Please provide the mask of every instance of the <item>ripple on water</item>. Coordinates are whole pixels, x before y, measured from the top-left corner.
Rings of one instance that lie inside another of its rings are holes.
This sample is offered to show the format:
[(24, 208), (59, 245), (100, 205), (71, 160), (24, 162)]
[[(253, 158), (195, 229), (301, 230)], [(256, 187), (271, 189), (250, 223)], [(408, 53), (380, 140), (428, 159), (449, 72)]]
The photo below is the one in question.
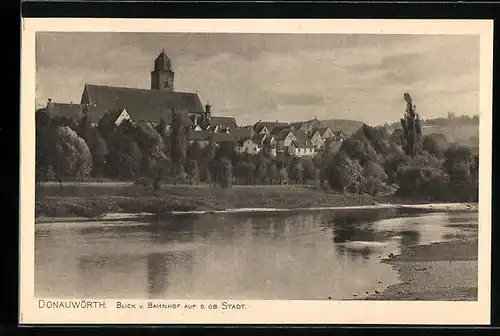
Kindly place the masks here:
[(398, 254), (403, 247), (435, 241), (444, 241), (472, 229), (473, 217), (457, 214), (434, 214), (416, 215), (394, 218), (375, 218), (372, 222), (365, 215), (358, 221), (355, 216), (337, 217), (331, 212), (272, 216), (214, 215), (172, 220), (161, 223), (105, 223), (90, 225), (72, 224), (37, 227), (35, 242), (36, 280), (36, 295), (79, 296), (138, 298), (193, 298), (272, 299), (355, 299), (375, 293), (398, 281), (398, 274), (390, 265), (379, 262), (392, 254)]

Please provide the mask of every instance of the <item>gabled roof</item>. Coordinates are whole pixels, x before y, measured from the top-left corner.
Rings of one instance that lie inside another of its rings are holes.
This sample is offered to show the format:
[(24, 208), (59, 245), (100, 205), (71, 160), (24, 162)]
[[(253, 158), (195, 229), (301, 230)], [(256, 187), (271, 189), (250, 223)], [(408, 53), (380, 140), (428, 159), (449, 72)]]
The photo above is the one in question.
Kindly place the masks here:
[(287, 125), (288, 126), (280, 126), (273, 128), (270, 134), (274, 136), (279, 136), (279, 134), (287, 133), (292, 131), (291, 127)]
[(294, 122), (296, 123), (291, 123), (291, 127), (295, 128), (297, 130), (301, 128), (302, 126), (307, 125), (305, 126), (317, 125), (321, 125), (321, 123), (316, 117), (314, 118), (306, 121)]
[(49, 111), (49, 115), (51, 118), (56, 117), (65, 117), (74, 121), (80, 121), (83, 116), (82, 110), (80, 104), (57, 103), (52, 103)]
[(264, 140), (267, 136), (265, 134), (261, 134), (259, 132), (258, 134), (254, 134), (254, 137), (253, 135), (252, 140), (256, 143), (260, 145), (262, 145)]
[(293, 132), (294, 135), (297, 140), (296, 142), (296, 146), (302, 148), (308, 148), (309, 145), (310, 147), (310, 142), (307, 137), (307, 135), (305, 131), (298, 130), (298, 131)]
[(297, 148), (313, 148), (312, 144), (305, 142), (305, 143), (297, 139), (297, 141), (292, 141), (293, 145)]
[(275, 137), (271, 135), (266, 137), (265, 136), (264, 143), (266, 145), (270, 145), (273, 139), (274, 141), (275, 139)]
[(332, 130), (328, 127), (320, 127), (322, 128), (318, 128), (317, 130), (320, 136), (323, 137), (324, 137), (325, 133), (329, 130), (331, 131)]
[(283, 140), (287, 137), (289, 133), (293, 133), (291, 129), (287, 127), (284, 128), (280, 129), (279, 129), (274, 133), (271, 134), (278, 140)]
[(253, 132), (252, 126), (247, 126), (243, 127), (238, 127), (236, 130), (236, 136), (238, 140), (244, 140), (249, 138), (252, 136)]
[(213, 126), (219, 126), (228, 127), (232, 131), (237, 128), (236, 119), (233, 117), (211, 116), (210, 120), (210, 124)]
[(291, 126), (289, 125), (290, 124), (285, 122), (281, 122), (275, 121), (277, 122), (262, 121), (258, 121), (258, 122), (254, 124), (254, 128), (255, 132), (260, 132), (264, 126), (268, 129), (269, 132), (271, 132), (274, 128), (279, 127)]
[(198, 96), (196, 93), (173, 92), (154, 90), (119, 87), (86, 84), (84, 90), (82, 97), (82, 103), (84, 103), (84, 98), (87, 94), (90, 105), (89, 110), (92, 122), (98, 122), (105, 112), (109, 110), (125, 108), (134, 121), (144, 120), (151, 121), (158, 121), (162, 118), (169, 124), (172, 108), (181, 116), (186, 123), (192, 123), (187, 117), (188, 112), (203, 113), (204, 109)]
[(348, 137), (347, 136), (347, 134), (343, 133), (345, 132), (340, 131), (336, 131), (332, 133), (337, 137), (344, 138)]
[(298, 129), (305, 123), (303, 122), (294, 122), (296, 123), (291, 123), (290, 126), (296, 129)]

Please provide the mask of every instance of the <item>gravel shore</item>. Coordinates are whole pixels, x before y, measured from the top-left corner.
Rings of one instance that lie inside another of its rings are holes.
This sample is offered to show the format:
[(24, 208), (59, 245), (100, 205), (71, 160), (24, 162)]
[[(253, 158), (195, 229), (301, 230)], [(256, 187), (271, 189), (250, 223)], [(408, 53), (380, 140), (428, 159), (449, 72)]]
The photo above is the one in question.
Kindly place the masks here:
[(373, 294), (364, 300), (395, 300), (412, 301), (416, 300), (437, 301), (477, 301), (478, 275), (478, 240), (474, 239), (415, 246), (404, 250), (400, 255), (391, 257), (383, 261), (392, 265), (398, 272), (401, 283), (390, 286), (383, 292)]

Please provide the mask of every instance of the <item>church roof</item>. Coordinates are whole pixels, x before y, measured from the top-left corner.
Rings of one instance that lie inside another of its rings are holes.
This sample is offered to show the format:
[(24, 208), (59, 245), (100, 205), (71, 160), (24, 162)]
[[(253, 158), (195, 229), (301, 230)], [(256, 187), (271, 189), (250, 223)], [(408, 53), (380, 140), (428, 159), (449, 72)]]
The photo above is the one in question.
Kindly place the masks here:
[(81, 109), (81, 104), (56, 103), (52, 103), (52, 105), (50, 109), (49, 114), (51, 118), (56, 117), (65, 117), (71, 120), (76, 121), (80, 121), (83, 116)]
[(197, 93), (171, 92), (154, 90), (119, 87), (86, 84), (82, 98), (82, 104), (86, 93), (90, 102), (89, 113), (91, 121), (97, 123), (104, 114), (109, 110), (121, 109), (125, 108), (134, 121), (146, 120), (147, 121), (158, 121), (162, 118), (169, 124), (172, 108), (181, 115), (186, 123), (191, 123), (188, 117), (188, 112), (203, 113), (204, 109)]
[(166, 60), (170, 60), (170, 59), (165, 52), (163, 48), (162, 50), (158, 56), (157, 59)]

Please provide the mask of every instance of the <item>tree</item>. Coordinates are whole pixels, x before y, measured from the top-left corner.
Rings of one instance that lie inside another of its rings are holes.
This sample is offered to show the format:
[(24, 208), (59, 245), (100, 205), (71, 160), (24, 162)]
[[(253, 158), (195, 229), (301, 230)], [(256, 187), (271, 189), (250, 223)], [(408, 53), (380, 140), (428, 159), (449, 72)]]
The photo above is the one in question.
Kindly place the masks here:
[(107, 144), (96, 129), (94, 128), (91, 132), (90, 138), (88, 140), (88, 146), (90, 151), (92, 155), (93, 168), (92, 172), (94, 176), (101, 176), (105, 167), (107, 161), (108, 155), (108, 148)]
[(188, 159), (185, 166), (186, 166), (186, 172), (189, 179), (189, 183), (192, 184), (197, 182), (199, 178), (198, 163), (198, 161), (194, 159)]
[(136, 142), (141, 150), (142, 155), (143, 159), (141, 170), (142, 172), (147, 174), (148, 170), (151, 166), (149, 162), (163, 159), (165, 156), (164, 150), (165, 148), (163, 139), (161, 136), (150, 123), (141, 122), (137, 124), (133, 131), (133, 137)]
[(287, 184), (288, 182), (288, 174), (286, 168), (279, 169), (277, 179), (279, 180), (280, 184)]
[(466, 146), (454, 144), (447, 149), (444, 153), (445, 162), (444, 163), (444, 169), (450, 172), (455, 164), (459, 162), (464, 162), (468, 166), (474, 163), (474, 156), (470, 148)]
[(335, 190), (340, 190), (344, 192), (349, 191), (355, 192), (360, 190), (360, 181), (363, 176), (363, 168), (358, 161), (350, 158), (346, 153), (341, 151), (335, 154), (328, 155), (326, 166), (323, 173), (331, 188)]
[(228, 188), (232, 187), (232, 168), (231, 161), (226, 158), (222, 158), (216, 161), (216, 168), (218, 172), (217, 177), (218, 175), (218, 182), (222, 188)]
[(446, 138), (443, 134), (432, 133), (423, 137), (422, 148), (425, 151), (434, 155), (439, 158), (443, 158), (445, 151), (449, 148), (449, 144)]
[(75, 121), (65, 116), (61, 116), (63, 117), (55, 117), (51, 119), (51, 124), (55, 127), (62, 126), (66, 126), (73, 130), (76, 130), (77, 128), (77, 123), (75, 123)]
[(163, 139), (159, 133), (155, 129), (151, 124), (147, 123), (138, 123), (134, 133), (134, 138), (141, 149), (142, 152), (145, 157), (148, 157), (152, 155), (152, 153), (158, 150), (163, 151), (164, 149), (164, 144)]
[(397, 175), (397, 182), (399, 186), (398, 193), (400, 196), (415, 197), (420, 199), (437, 200), (446, 200), (449, 196), (448, 188), (449, 182), (449, 175), (438, 165), (426, 165), (424, 160), (413, 159), (403, 164), (398, 168)]
[(344, 152), (352, 159), (359, 161), (361, 165), (365, 164), (372, 161), (376, 162), (380, 162), (381, 158), (375, 150), (370, 143), (362, 133), (357, 134), (352, 136), (343, 141), (340, 150)]
[(148, 171), (150, 172), (149, 176), (152, 178), (153, 182), (154, 190), (160, 189), (161, 182), (167, 180), (172, 177), (172, 165), (170, 160), (166, 156), (162, 158), (149, 161), (150, 165), (150, 169)]
[(273, 184), (273, 181), (276, 177), (278, 171), (277, 166), (275, 163), (270, 163), (267, 167), (267, 176), (269, 180), (270, 184)]
[(135, 180), (139, 175), (143, 157), (140, 149), (133, 137), (120, 132), (116, 134), (111, 142), (111, 147), (109, 153), (109, 158), (107, 167), (108, 173), (111, 176), (119, 178), (125, 178), (131, 180)]
[(202, 154), (201, 156), (201, 160), (199, 162), (200, 180), (206, 182), (214, 182), (212, 181), (211, 180), (211, 171), (210, 166), (215, 157), (215, 146), (211, 143), (210, 143), (201, 150)]
[(54, 164), (54, 168), (57, 180), (61, 183), (66, 178), (80, 178), (90, 174), (92, 167), (92, 157), (89, 148), (83, 139), (78, 136), (76, 132), (67, 126), (58, 126), (56, 129), (55, 139)]
[(445, 161), (443, 165), (444, 169), (450, 176), (450, 182), (449, 189), (458, 200), (465, 201), (470, 201), (477, 200), (478, 196), (478, 181), (479, 155), (473, 155), (471, 149), (462, 145), (451, 145), (445, 153), (444, 152)]
[(181, 117), (174, 109), (172, 109), (171, 118), (170, 146), (170, 158), (172, 162), (183, 162), (185, 158), (186, 146), (186, 131), (183, 124)]
[(161, 117), (160, 120), (159, 124), (155, 127), (155, 129), (160, 136), (164, 139), (166, 135), (167, 125), (163, 117)]
[(368, 177), (372, 177), (380, 180), (384, 183), (386, 181), (388, 177), (383, 167), (377, 163), (375, 162), (369, 162), (368, 164), (364, 166), (363, 176)]
[(398, 146), (402, 147), (403, 143), (404, 132), (403, 131), (401, 128), (396, 128), (389, 137), (390, 141), (394, 144)]
[(421, 149), (421, 139), (422, 135), (421, 130), (421, 124), (419, 115), (416, 112), (416, 106), (413, 104), (412, 99), (409, 93), (404, 93), (404, 99), (407, 105), (404, 117), (400, 121), (403, 129), (402, 146), (403, 149), (406, 154), (411, 157), (416, 157), (420, 153)]
[(267, 166), (266, 162), (260, 162), (257, 168), (256, 173), (257, 178), (260, 180), (260, 183), (265, 184), (266, 184), (267, 180)]
[(35, 175), (36, 181), (49, 180), (55, 176), (50, 176), (53, 169), (52, 168), (54, 161), (53, 155), (55, 146), (54, 139), (54, 130), (51, 126), (51, 119), (45, 111), (37, 111), (35, 121), (36, 130), (35, 143), (36, 147), (35, 168)]
[[(113, 135), (117, 130), (117, 127), (115, 123), (116, 119), (115, 118), (115, 114), (110, 112), (108, 112), (103, 115), (99, 121), (97, 128), (101, 136), (108, 142)], [(126, 127), (130, 125), (130, 123), (126, 123)]]
[(235, 152), (235, 143), (232, 141), (221, 141), (215, 151), (215, 158), (218, 159), (225, 158), (232, 159), (233, 156)]
[(339, 181), (343, 191), (358, 192), (361, 190), (361, 187), (363, 175), (363, 168), (358, 161), (349, 159), (349, 158), (341, 155), (339, 162), (338, 169)]
[(201, 162), (203, 157), (203, 153), (201, 148), (198, 142), (194, 141), (196, 142), (192, 142), (187, 148), (187, 152), (186, 150), (187, 156), (187, 158), (197, 160), (195, 161)]
[(362, 124), (361, 131), (365, 137), (377, 153), (381, 155), (386, 155), (390, 153), (389, 135), (386, 128), (381, 126), (376, 127), (372, 127), (365, 124)]
[(78, 124), (76, 128), (76, 131), (78, 135), (82, 138), (88, 143), (91, 138), (93, 135), (92, 129), (93, 129), (89, 118), (88, 115), (84, 115)]
[(401, 152), (395, 151), (388, 155), (385, 159), (383, 166), (386, 173), (388, 177), (387, 182), (390, 184), (396, 182), (397, 172), (398, 168), (403, 164), (409, 160), (409, 158), (401, 149)]
[(315, 166), (313, 160), (309, 157), (303, 157), (301, 161), (303, 169), (303, 176), (304, 180), (308, 180), (313, 181), (317, 179)]
[(301, 161), (299, 160), (293, 160), (289, 170), (289, 174), (288, 174), (290, 179), (295, 181), (296, 184), (302, 183), (304, 176), (304, 169)]

